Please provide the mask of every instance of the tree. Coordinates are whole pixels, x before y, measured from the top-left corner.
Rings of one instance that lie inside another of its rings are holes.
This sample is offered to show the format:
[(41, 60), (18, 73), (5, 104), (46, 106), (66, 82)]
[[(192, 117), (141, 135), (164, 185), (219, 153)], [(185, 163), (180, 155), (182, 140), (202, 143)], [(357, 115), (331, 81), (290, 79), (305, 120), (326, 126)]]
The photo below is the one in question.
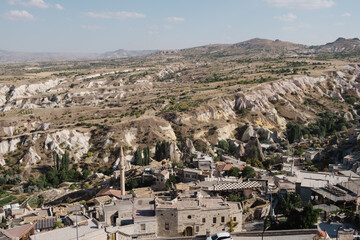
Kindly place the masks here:
[(230, 141), (229, 144), (229, 152), (231, 155), (235, 155), (236, 153), (237, 148), (238, 148), (235, 143), (234, 141)]
[(227, 153), (229, 152), (229, 147), (230, 149), (229, 143), (225, 140), (220, 140), (218, 143), (218, 147), (222, 149)]
[(55, 224), (55, 228), (61, 228), (62, 226), (62, 222), (61, 221), (57, 221)]
[(83, 170), (82, 175), (82, 179), (86, 180), (87, 178), (91, 173), (92, 172), (88, 169), (84, 169), (86, 170)]
[(59, 155), (55, 153), (56, 154), (55, 159), (56, 157), (56, 170), (58, 170), (59, 172), (60, 168), (60, 159)]
[(46, 178), (47, 182), (53, 186), (53, 187), (57, 187), (59, 184), (58, 171), (56, 169), (53, 169), (49, 170), (46, 174)]
[(319, 217), (321, 210), (322, 209), (314, 209), (312, 204), (306, 204), (302, 211), (298, 211), (294, 208), (290, 213), (286, 223), (287, 223), (288, 227), (292, 229), (306, 229), (313, 228), (315, 225)]
[(238, 222), (234, 222), (233, 219), (233, 217), (230, 217), (229, 226), (229, 231), (232, 232), (234, 231), (234, 229), (238, 224)]
[(254, 167), (260, 168), (264, 168), (264, 167), (263, 163), (259, 160), (259, 151), (257, 147), (255, 146), (253, 146), (249, 151), (246, 156), (247, 157), (246, 160), (247, 164), (249, 164)]
[(143, 166), (144, 164), (143, 158), (142, 156), (142, 152), (141, 148), (139, 148), (135, 151), (134, 156), (134, 162), (136, 165)]
[(131, 189), (136, 188), (140, 185), (139, 184), (136, 180), (132, 179), (127, 181), (126, 180), (125, 186), (127, 190), (133, 190)]
[(155, 159), (158, 161), (160, 161), (167, 158), (167, 153), (170, 146), (170, 143), (164, 140), (164, 141), (160, 142), (162, 143), (158, 142), (156, 143), (155, 152)]
[(238, 178), (240, 175), (239, 171), (240, 172), (239, 168), (235, 167), (231, 167), (229, 171), (227, 173), (228, 176), (233, 176)]
[(69, 170), (70, 159), (69, 158), (69, 153), (68, 151), (64, 151), (66, 152), (62, 155), (61, 162), (60, 170), (65, 170), (65, 171)]
[(144, 161), (144, 165), (149, 165), (150, 163), (150, 150), (148, 146), (146, 146), (143, 150)]
[(169, 179), (167, 179), (165, 184), (167, 189), (170, 189), (171, 185), (171, 184), (175, 184), (179, 182), (179, 181), (178, 177), (173, 174), (172, 173), (169, 177)]
[(47, 185), (46, 177), (43, 173), (35, 182), (35, 184), (38, 188), (39, 189), (44, 189)]
[(294, 193), (291, 193), (287, 192), (285, 199), (281, 194), (280, 200), (280, 204), (276, 205), (278, 206), (278, 211), (283, 214), (287, 217), (289, 217), (289, 216), (292, 211), (293, 210), (302, 206), (302, 202), (298, 194)]
[(300, 139), (302, 136), (302, 128), (300, 124), (296, 123), (289, 122), (288, 124), (287, 122), (286, 129), (287, 137), (289, 142), (292, 143), (296, 140)]
[(241, 176), (245, 179), (252, 178), (256, 176), (255, 170), (251, 167), (249, 166), (245, 166), (242, 172)]

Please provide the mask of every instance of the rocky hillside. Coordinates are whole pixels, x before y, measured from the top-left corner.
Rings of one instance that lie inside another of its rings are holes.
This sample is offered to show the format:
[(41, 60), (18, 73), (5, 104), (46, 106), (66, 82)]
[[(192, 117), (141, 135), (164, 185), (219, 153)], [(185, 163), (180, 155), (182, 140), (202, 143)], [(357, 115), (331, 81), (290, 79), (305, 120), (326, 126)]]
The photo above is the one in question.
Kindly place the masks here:
[(328, 43), (324, 45), (313, 47), (315, 48), (317, 53), (329, 53), (334, 52), (339, 53), (344, 52), (348, 53), (355, 52), (359, 52), (360, 50), (360, 42), (359, 38), (348, 39), (342, 38), (338, 38), (336, 41)]
[(351, 39), (339, 38), (335, 41), (324, 45), (314, 46), (309, 46), (278, 40), (272, 40), (256, 38), (233, 44), (215, 44), (178, 50), (163, 50), (159, 51), (153, 50), (128, 50), (120, 49), (103, 53), (43, 53), (17, 52), (0, 50), (0, 63), (40, 62), (48, 61), (85, 60), (126, 58), (151, 55), (164, 57), (164, 56), (176, 58), (183, 57), (190, 57), (194, 58), (208, 56), (218, 57), (235, 56), (243, 58), (263, 58), (286, 57), (291, 57), (307, 55), (320, 55), (326, 53), (354, 53), (358, 54), (360, 47), (360, 40), (356, 38)]
[[(0, 163), (5, 169), (16, 167), (17, 171), (27, 177), (33, 176), (50, 166), (54, 166), (53, 153), (70, 152), (72, 167), (77, 168), (88, 166), (94, 170), (115, 167), (118, 163), (118, 148), (121, 144), (126, 147), (126, 157), (130, 162), (137, 148), (149, 146), (153, 158), (156, 144), (163, 141), (170, 142), (165, 154), (173, 161), (181, 161), (188, 157), (188, 151), (193, 148), (215, 154), (212, 149), (220, 140), (232, 140), (238, 143), (251, 141), (251, 145), (259, 145), (259, 141), (270, 144), (278, 144), (283, 141), (287, 122), (297, 122), (305, 125), (316, 120), (317, 114), (328, 110), (344, 117), (349, 121), (358, 118), (357, 104), (359, 97), (360, 64), (354, 62), (326, 60), (319, 61), (310, 57), (296, 58), (292, 57), (244, 60), (243, 54), (215, 57), (211, 55), (194, 58), (182, 57), (181, 53), (169, 53), (178, 56), (170, 59), (168, 53), (158, 53), (126, 60), (49, 63), (16, 64), (0, 67)], [(304, 46), (272, 41), (255, 40), (251, 42), (225, 47), (229, 48), (246, 49), (259, 48), (262, 44), (271, 45), (258, 50), (284, 48), (294, 53)], [(257, 137), (256, 142), (252, 137)]]

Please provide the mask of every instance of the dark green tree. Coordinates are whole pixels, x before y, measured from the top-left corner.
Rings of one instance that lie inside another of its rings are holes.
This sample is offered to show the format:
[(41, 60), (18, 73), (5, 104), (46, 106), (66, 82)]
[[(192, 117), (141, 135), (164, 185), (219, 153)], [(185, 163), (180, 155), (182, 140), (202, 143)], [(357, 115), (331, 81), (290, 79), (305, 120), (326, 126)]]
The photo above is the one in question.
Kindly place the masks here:
[(144, 161), (144, 165), (149, 165), (150, 163), (150, 150), (148, 146), (146, 146), (143, 150)]
[(65, 170), (65, 171), (69, 170), (70, 160), (69, 156), (69, 152), (68, 151), (64, 151), (66, 152), (62, 155), (61, 162), (60, 170)]
[(218, 147), (222, 149), (227, 153), (229, 152), (229, 143), (225, 140), (220, 140), (218, 143)]
[(230, 141), (229, 144), (229, 152), (231, 155), (235, 155), (236, 153), (237, 147), (234, 141)]
[(287, 122), (286, 129), (287, 137), (289, 142), (292, 143), (297, 140), (301, 138), (302, 136), (302, 129), (301, 125), (297, 123), (289, 122), (288, 124)]
[(167, 153), (170, 146), (170, 143), (164, 140), (164, 141), (160, 142), (162, 143), (158, 142), (156, 143), (155, 152), (155, 159), (158, 161), (162, 161), (162, 160), (167, 158)]
[(281, 213), (285, 215), (287, 217), (290, 215), (291, 211), (302, 206), (302, 203), (301, 199), (298, 194), (294, 193), (289, 193), (288, 191), (286, 195), (284, 198), (281, 194), (280, 199), (280, 204), (276, 205), (278, 206), (277, 210)]
[(302, 211), (299, 211), (295, 209), (293, 209), (290, 213), (286, 223), (288, 227), (288, 228), (295, 229), (305, 229), (314, 228), (316, 224), (320, 214), (321, 210), (319, 209), (314, 209), (312, 204), (306, 204)]
[(136, 165), (143, 166), (144, 164), (144, 160), (142, 156), (142, 152), (141, 148), (139, 148), (135, 151), (134, 156), (134, 162)]
[(245, 166), (242, 172), (241, 176), (245, 179), (252, 178), (256, 176), (255, 170), (251, 167), (249, 166)]
[(232, 167), (227, 173), (228, 176), (233, 176), (238, 178), (240, 176), (240, 172), (239, 168), (235, 167)]
[(179, 181), (178, 177), (173, 174), (172, 173), (169, 177), (169, 179), (167, 179), (165, 185), (166, 183), (166, 188), (169, 189), (170, 189), (172, 183), (175, 184), (179, 182)]

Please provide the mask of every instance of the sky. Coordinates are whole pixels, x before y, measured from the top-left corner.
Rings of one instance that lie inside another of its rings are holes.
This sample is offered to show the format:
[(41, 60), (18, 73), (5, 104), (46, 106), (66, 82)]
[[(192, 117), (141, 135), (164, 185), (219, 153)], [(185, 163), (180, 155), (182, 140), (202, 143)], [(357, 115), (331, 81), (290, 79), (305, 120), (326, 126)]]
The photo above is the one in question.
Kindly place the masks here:
[(0, 49), (11, 51), (42, 52), (71, 52), (100, 53), (119, 49), (142, 50), (179, 49), (218, 43), (235, 43), (258, 37), (273, 40), (277, 39), (310, 45), (318, 45), (333, 41), (340, 37), (351, 38), (360, 37), (360, 16), (357, 12), (360, 8), (360, 0), (0, 0)]

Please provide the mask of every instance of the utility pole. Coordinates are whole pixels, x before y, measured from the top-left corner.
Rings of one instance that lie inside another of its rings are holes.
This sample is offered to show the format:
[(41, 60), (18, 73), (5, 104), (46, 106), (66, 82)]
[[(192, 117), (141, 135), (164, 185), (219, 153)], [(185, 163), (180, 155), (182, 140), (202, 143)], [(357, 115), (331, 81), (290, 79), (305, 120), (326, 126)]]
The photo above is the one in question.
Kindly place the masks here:
[(79, 239), (78, 236), (78, 227), (77, 214), (75, 215), (76, 219), (76, 234), (77, 240)]

